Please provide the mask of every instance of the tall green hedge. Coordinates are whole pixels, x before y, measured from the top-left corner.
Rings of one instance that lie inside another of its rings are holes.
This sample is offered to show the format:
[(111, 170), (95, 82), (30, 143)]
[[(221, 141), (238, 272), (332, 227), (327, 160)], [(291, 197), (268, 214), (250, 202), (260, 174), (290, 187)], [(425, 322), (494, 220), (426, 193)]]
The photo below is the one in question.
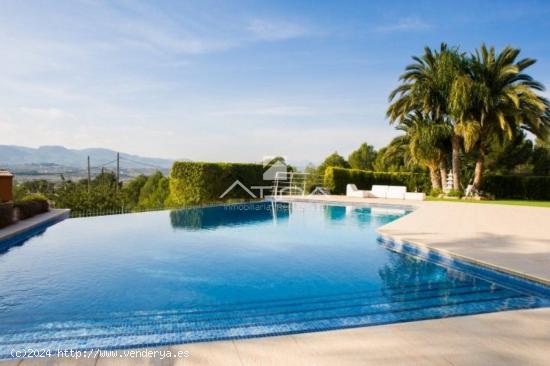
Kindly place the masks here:
[(355, 184), (358, 189), (365, 190), (371, 189), (372, 185), (397, 185), (406, 186), (408, 191), (413, 192), (430, 192), (431, 187), (430, 178), (428, 174), (400, 172), (377, 172), (354, 169), (347, 169), (334, 167), (330, 167), (326, 169), (324, 177), (324, 186), (330, 189), (332, 194), (345, 194), (347, 184)]
[(524, 176), (488, 175), (484, 177), (482, 190), (492, 194), (498, 199), (519, 199), (542, 200), (550, 200), (550, 176)]
[[(250, 186), (259, 186), (267, 184), (263, 180), (263, 168), (261, 164), (217, 163), (195, 162), (175, 162), (172, 168), (170, 180), (170, 199), (176, 205), (197, 204), (222, 200), (219, 197), (237, 180), (250, 189)], [(224, 199), (245, 199), (252, 197), (241, 188), (236, 186)], [(258, 195), (259, 192), (253, 190), (254, 194)]]

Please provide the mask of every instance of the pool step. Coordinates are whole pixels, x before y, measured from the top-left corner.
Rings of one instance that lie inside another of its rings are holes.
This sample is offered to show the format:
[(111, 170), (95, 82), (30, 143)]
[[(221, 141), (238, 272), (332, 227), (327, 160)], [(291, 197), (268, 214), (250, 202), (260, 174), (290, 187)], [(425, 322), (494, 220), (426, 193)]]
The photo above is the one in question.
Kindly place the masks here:
[(114, 324), (107, 319), (103, 322), (98, 322), (68, 327), (53, 328), (48, 325), (35, 329), (11, 332), (10, 343), (19, 340), (23, 341), (34, 338), (36, 334), (40, 334), (41, 340), (70, 338), (74, 336), (81, 337), (89, 337), (102, 336), (106, 334), (124, 334), (130, 325), (134, 331), (147, 331), (151, 328), (169, 331), (175, 329), (184, 330), (207, 326), (213, 328), (232, 324), (239, 325), (263, 325), (287, 321), (315, 319), (321, 317), (329, 317), (348, 316), (352, 314), (364, 314), (406, 311), (427, 307), (440, 306), (458, 303), (475, 301), (477, 302), (515, 296), (512, 292), (500, 289), (482, 293), (463, 290), (437, 296), (429, 296), (389, 299), (384, 302), (375, 302), (362, 300), (340, 303), (309, 304), (291, 308), (256, 309), (247, 311), (226, 311), (215, 313), (211, 312), (164, 316), (159, 316), (154, 319), (129, 319), (123, 323)]
[(126, 317), (81, 320), (63, 323), (41, 322), (3, 326), (0, 338), (0, 356), (18, 345), (35, 348), (66, 349), (115, 348), (190, 342), (264, 335), (270, 335), (371, 325), (481, 313), (490, 311), (529, 308), (545, 305), (542, 300), (510, 290), (485, 283), (474, 286), (468, 285), (446, 288), (442, 285), (432, 289), (426, 288), (415, 291), (404, 289), (382, 293), (357, 296), (350, 294), (331, 297), (285, 301), (249, 305), (244, 303), (221, 307), (210, 307), (154, 312)]
[[(32, 327), (39, 325), (46, 325), (50, 328), (73, 326), (70, 324), (81, 324), (81, 322), (108, 321), (110, 325), (121, 322), (125, 323), (127, 319), (150, 318), (157, 321), (159, 316), (163, 316), (193, 313), (224, 312), (228, 311), (279, 307), (313, 303), (323, 303), (368, 298), (374, 301), (379, 298), (413, 295), (417, 294), (423, 296), (428, 292), (441, 292), (442, 294), (468, 287), (474, 290), (483, 290), (496, 285), (491, 285), (484, 281), (470, 278), (466, 280), (433, 282), (421, 284), (411, 284), (374, 290), (367, 290), (347, 292), (335, 294), (313, 295), (288, 298), (271, 298), (253, 301), (230, 303), (202, 304), (185, 304), (177, 306), (170, 310), (156, 310), (83, 314), (79, 313), (75, 314), (50, 314), (46, 315), (37, 313), (27, 315), (23, 320), (4, 319), (0, 317), (1, 331)], [(53, 319), (64, 318), (71, 320), (68, 322), (50, 321), (53, 315)], [(416, 280), (422, 282), (422, 277)]]
[(389, 306), (397, 306), (408, 303), (434, 299), (443, 301), (450, 296), (477, 294), (481, 296), (499, 292), (504, 296), (514, 294), (509, 291), (502, 293), (503, 289), (495, 288), (488, 285), (481, 285), (474, 287), (466, 285), (459, 287), (417, 290), (408, 292), (404, 291), (381, 294), (370, 294), (366, 296), (341, 296), (319, 299), (301, 299), (281, 302), (254, 304), (236, 304), (231, 306), (205, 307), (190, 308), (172, 311), (147, 312), (146, 314), (136, 314), (129, 316), (111, 317), (113, 316), (92, 317), (69, 322), (42, 322), (27, 324), (13, 324), (11, 330), (7, 325), (2, 333), (23, 333), (39, 330), (51, 332), (59, 330), (60, 331), (80, 330), (85, 329), (112, 328), (117, 326), (158, 324), (180, 322), (184, 320), (201, 322), (202, 321), (222, 320), (255, 316), (265, 316), (281, 314), (304, 313), (313, 311), (337, 309), (363, 306), (379, 306), (385, 304)]

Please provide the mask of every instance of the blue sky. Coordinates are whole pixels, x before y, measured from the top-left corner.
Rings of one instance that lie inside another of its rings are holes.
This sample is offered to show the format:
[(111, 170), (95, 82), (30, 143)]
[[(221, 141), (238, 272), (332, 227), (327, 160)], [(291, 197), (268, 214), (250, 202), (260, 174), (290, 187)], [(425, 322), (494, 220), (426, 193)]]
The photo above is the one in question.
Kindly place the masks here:
[(348, 1), (112, 1), (3, 1), (0, 18), (0, 144), (41, 145), (63, 145), (74, 148), (105, 147), (148, 156), (214, 161), (259, 161), (265, 155), (285, 155), (292, 162), (319, 161), (335, 150), (346, 156), (364, 140), (380, 148), (397, 134), (384, 117), (388, 95), (411, 55), (420, 54), (425, 45), (436, 47), (443, 41), (469, 51), (485, 42), (498, 48), (509, 44), (522, 49), (522, 55), (539, 59), (530, 71), (535, 78), (550, 86), (550, 1), (404, 1), (400, 2)]

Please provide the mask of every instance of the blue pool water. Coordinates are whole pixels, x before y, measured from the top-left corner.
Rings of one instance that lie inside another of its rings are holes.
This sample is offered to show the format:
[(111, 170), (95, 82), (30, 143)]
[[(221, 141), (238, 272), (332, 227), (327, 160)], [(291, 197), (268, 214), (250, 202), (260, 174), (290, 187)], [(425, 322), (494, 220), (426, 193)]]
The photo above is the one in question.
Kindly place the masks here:
[(0, 357), (9, 357), (12, 349), (66, 349), (121, 348), (312, 331), (426, 319), (513, 309), (547, 306), (549, 300), (407, 255), (391, 251), (378, 244), (376, 229), (406, 214), (405, 210), (374, 207), (323, 205), (310, 203), (276, 204), (265, 202), (243, 205), (225, 206), (66, 220), (23, 242), (0, 243)]

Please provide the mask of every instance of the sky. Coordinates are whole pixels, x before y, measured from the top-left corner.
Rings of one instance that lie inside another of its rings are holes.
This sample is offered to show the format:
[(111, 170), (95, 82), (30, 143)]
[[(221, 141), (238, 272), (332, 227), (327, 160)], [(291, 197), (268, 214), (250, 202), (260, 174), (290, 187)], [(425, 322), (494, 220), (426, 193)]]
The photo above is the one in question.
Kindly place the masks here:
[(420, 55), (425, 46), (436, 47), (443, 41), (470, 52), (484, 42), (499, 48), (509, 45), (521, 48), (523, 56), (539, 60), (530, 70), (530, 75), (550, 86), (550, 1), (266, 1), (15, 1), (3, 0), (0, 7), (0, 143), (29, 146), (62, 145), (71, 148), (103, 147), (144, 156), (211, 161), (251, 162), (261, 160), (263, 156), (283, 155), (291, 162), (318, 162), (334, 151), (346, 156), (364, 141), (381, 148), (399, 133), (384, 118), (390, 91), (397, 86), (399, 76), (413, 55)]

